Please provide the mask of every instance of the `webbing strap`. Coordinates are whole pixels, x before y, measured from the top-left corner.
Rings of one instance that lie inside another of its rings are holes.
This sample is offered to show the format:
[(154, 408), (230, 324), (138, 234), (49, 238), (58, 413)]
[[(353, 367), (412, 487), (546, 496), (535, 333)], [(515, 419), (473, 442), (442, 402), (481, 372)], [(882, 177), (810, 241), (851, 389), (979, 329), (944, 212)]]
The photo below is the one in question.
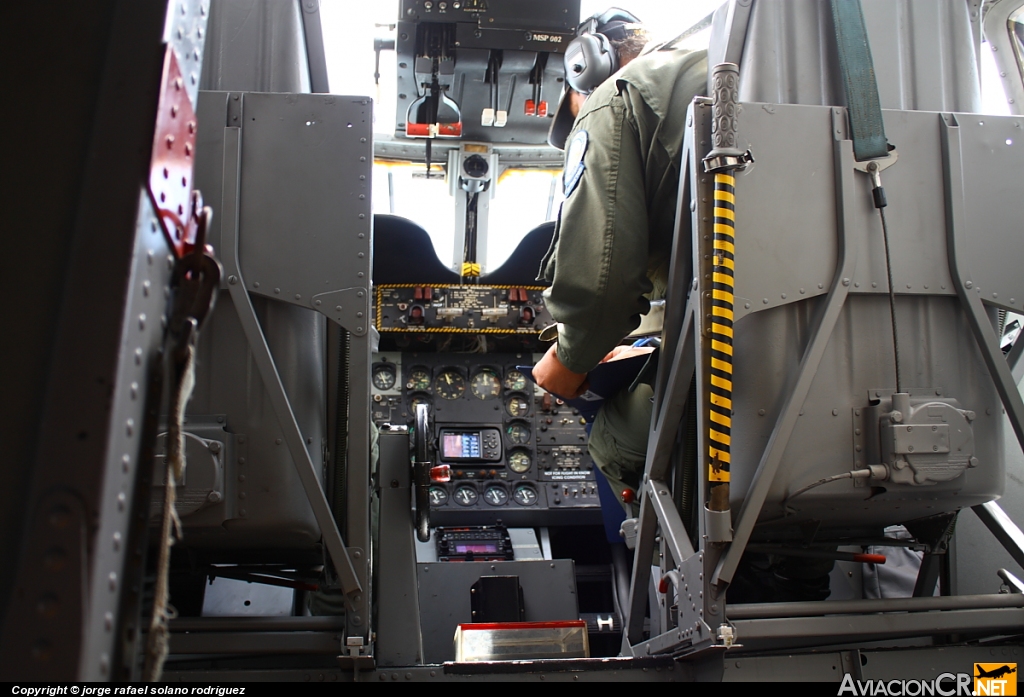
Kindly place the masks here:
[(838, 52), (847, 104), (848, 115), (856, 161), (884, 157), (888, 152), (874, 68), (860, 0), (831, 0)]

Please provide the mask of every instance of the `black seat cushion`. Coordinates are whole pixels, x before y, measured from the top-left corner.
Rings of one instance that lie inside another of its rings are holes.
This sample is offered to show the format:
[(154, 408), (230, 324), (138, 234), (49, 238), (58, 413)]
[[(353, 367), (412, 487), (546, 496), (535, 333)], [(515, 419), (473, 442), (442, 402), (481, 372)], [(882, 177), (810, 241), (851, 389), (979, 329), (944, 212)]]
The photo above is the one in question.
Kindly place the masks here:
[(503, 285), (522, 286), (539, 285), (536, 279), (541, 261), (549, 248), (555, 227), (555, 221), (548, 221), (536, 227), (523, 238), (508, 259), (496, 269), (482, 276), (479, 283), (486, 285)]
[(459, 276), (439, 260), (427, 230), (403, 217), (384, 214), (374, 214), (373, 282), (377, 284), (419, 283), (430, 284), (455, 284), (459, 282)]

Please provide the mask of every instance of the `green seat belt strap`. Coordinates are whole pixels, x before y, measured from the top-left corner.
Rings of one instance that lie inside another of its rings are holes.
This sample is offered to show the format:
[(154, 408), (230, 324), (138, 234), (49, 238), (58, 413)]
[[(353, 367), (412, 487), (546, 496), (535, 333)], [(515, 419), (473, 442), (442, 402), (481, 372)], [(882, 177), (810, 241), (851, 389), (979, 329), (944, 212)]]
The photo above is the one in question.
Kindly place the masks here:
[(860, 0), (831, 0), (838, 52), (846, 99), (854, 152), (856, 161), (885, 157), (888, 152), (875, 73)]

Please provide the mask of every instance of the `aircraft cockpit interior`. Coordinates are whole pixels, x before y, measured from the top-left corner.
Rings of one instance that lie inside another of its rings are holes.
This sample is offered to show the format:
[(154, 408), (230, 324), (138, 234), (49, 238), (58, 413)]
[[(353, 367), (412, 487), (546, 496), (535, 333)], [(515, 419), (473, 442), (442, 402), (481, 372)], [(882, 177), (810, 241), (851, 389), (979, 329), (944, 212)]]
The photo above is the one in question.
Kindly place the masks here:
[[(28, 75), (42, 82), (63, 71), (83, 85), (81, 118), (62, 147), (82, 160), (56, 184), (38, 225), (55, 231), (32, 242), (43, 267), (12, 276), (43, 302), (17, 351), (25, 372), (4, 378), (12, 433), (1, 549), (13, 561), (0, 576), (2, 675), (9, 680), (115, 681), (826, 680), (845, 686), (894, 679), (974, 684), (974, 694), (1015, 694), (1017, 659), (1024, 661), (1024, 361), (1024, 189), (1024, 0), (638, 0), (611, 8), (591, 0), (175, 0), (150, 3), (104, 0), (109, 17), (78, 10), (60, 21), (82, 61), (50, 56)], [(580, 335), (571, 302), (594, 303), (591, 280), (613, 297), (590, 313), (611, 326), (634, 285), (573, 250), (626, 255), (636, 246), (647, 258), (642, 317), (608, 347), (573, 394), (559, 394), (544, 363)], [(609, 462), (606, 429), (614, 415), (642, 426)], [(588, 226), (584, 204), (609, 210), (607, 227)], [(105, 31), (86, 35), (86, 15)]]

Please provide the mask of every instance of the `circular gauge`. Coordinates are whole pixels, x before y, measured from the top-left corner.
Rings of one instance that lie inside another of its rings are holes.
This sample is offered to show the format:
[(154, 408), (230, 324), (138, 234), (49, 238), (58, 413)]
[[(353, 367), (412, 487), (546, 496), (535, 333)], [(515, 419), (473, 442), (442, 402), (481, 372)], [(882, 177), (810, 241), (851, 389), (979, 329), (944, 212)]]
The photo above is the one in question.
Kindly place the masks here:
[(430, 374), (426, 369), (420, 368), (416, 368), (411, 371), (405, 387), (409, 390), (415, 390), (424, 391), (429, 390), (431, 381)]
[(420, 404), (426, 404), (429, 408), (431, 401), (429, 395), (421, 393), (419, 394), (414, 394), (410, 400), (410, 415), (415, 417), (416, 406)]
[(389, 390), (393, 388), (396, 382), (396, 375), (393, 367), (386, 365), (382, 365), (375, 368), (372, 375), (372, 381), (374, 386), (381, 390)]
[(485, 489), (483, 496), (486, 503), (493, 506), (500, 506), (504, 505), (508, 502), (509, 496), (507, 492), (503, 487), (496, 485), (492, 485)]
[[(457, 488), (453, 494), (453, 498), (457, 504), (468, 507), (477, 503), (479, 496), (476, 490), (472, 487), (463, 485)], [(534, 492), (534, 496), (536, 499), (536, 495)]]
[(530, 455), (526, 452), (521, 450), (517, 450), (510, 453), (508, 457), (508, 464), (510, 469), (517, 474), (521, 474), (527, 472), (529, 469), (531, 464)]
[(513, 395), (507, 399), (505, 405), (508, 412), (511, 416), (518, 417), (523, 417), (528, 415), (529, 407), (529, 402), (524, 396), (518, 395)]
[(538, 499), (538, 494), (531, 486), (525, 485), (518, 485), (513, 492), (513, 498), (517, 504), (524, 506), (530, 506), (536, 504)]
[(500, 379), (493, 371), (485, 369), (479, 372), (471, 379), (470, 386), (471, 392), (473, 396), (479, 399), (484, 400), (495, 398), (500, 394), (501, 384)]
[(505, 389), (511, 391), (522, 391), (526, 389), (527, 383), (526, 377), (519, 370), (510, 370), (506, 375), (504, 383)]
[(435, 392), (444, 399), (449, 400), (454, 400), (459, 398), (464, 394), (466, 387), (465, 380), (460, 373), (450, 369), (444, 371), (435, 379), (434, 384)]
[(449, 497), (447, 492), (444, 488), (437, 486), (431, 486), (428, 491), (430, 503), (431, 506), (441, 506), (447, 504)]
[(511, 443), (518, 445), (525, 445), (529, 443), (530, 437), (530, 429), (525, 423), (513, 422), (506, 428), (506, 432)]

